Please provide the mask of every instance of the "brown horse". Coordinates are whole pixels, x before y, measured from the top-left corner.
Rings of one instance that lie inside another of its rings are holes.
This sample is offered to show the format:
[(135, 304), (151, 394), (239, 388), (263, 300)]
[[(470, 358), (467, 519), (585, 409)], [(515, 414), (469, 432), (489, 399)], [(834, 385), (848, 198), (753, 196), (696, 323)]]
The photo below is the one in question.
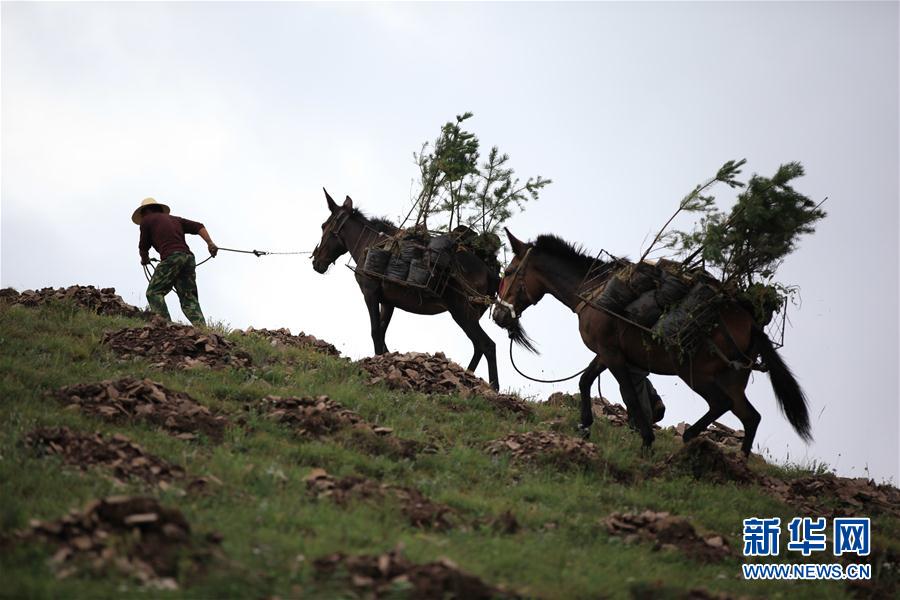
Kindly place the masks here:
[(582, 375), (579, 384), (581, 395), (581, 432), (587, 436), (593, 421), (590, 399), (590, 387), (607, 367), (619, 383), (626, 406), (636, 422), (646, 448), (650, 448), (655, 437), (646, 415), (639, 407), (628, 366), (634, 365), (656, 374), (677, 375), (709, 403), (709, 411), (684, 432), (684, 442), (690, 441), (730, 409), (741, 421), (746, 431), (741, 450), (749, 455), (761, 417), (748, 400), (745, 393), (753, 361), (759, 356), (767, 368), (776, 397), (783, 412), (797, 433), (807, 442), (811, 439), (806, 399), (798, 383), (765, 334), (753, 320), (749, 312), (737, 303), (726, 303), (719, 310), (718, 325), (709, 333), (708, 340), (717, 347), (717, 352), (708, 344), (698, 344), (693, 352), (680, 357), (637, 327), (583, 302), (579, 297), (579, 287), (595, 260), (564, 240), (552, 235), (541, 235), (532, 243), (525, 243), (517, 239), (507, 230), (514, 257), (504, 274), (499, 293), (499, 305), (494, 309), (493, 318), (501, 327), (522, 335), (518, 319), (523, 311), (549, 293), (578, 315), (580, 333), (584, 344), (596, 354)]
[[(495, 344), (480, 326), (479, 320), (486, 310), (488, 304), (472, 302), (473, 294), (493, 298), (498, 288), (499, 274), (492, 272), (475, 254), (465, 251), (456, 251), (452, 265), (454, 277), (462, 281), (468, 291), (451, 281), (439, 297), (402, 284), (356, 272), (356, 278), (369, 312), (375, 354), (386, 353), (385, 335), (395, 308), (422, 315), (434, 315), (447, 311), (473, 344), (474, 354), (467, 368), (474, 372), (483, 356), (487, 359), (490, 385), (499, 390)], [(358, 266), (363, 263), (368, 248), (384, 236), (396, 233), (398, 228), (384, 219), (370, 219), (353, 206), (353, 200), (348, 196), (342, 206), (337, 205), (325, 190), (330, 217), (322, 224), (322, 238), (312, 255), (313, 268), (319, 273), (324, 273), (339, 257), (348, 252)]]

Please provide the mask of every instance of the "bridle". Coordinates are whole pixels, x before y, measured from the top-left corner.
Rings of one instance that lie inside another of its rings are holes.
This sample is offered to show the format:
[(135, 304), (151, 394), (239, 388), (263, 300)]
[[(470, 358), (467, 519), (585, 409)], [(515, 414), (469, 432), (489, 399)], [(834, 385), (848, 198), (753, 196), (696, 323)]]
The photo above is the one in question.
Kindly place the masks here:
[[(332, 215), (326, 223), (322, 238), (323, 240), (327, 237), (333, 236), (340, 239), (339, 233), (349, 218), (350, 214), (348, 210), (340, 209), (338, 213)], [(317, 245), (314, 250), (311, 256), (311, 260), (315, 260), (318, 254), (321, 245)]]
[[(500, 290), (500, 294), (498, 295), (497, 304), (505, 308), (510, 312), (511, 318), (515, 319), (518, 318), (516, 311), (512, 302), (506, 299), (509, 291), (515, 288), (516, 292), (521, 290), (530, 304), (531, 305), (535, 304), (529, 293), (522, 274), (523, 268), (527, 261), (534, 246), (530, 246), (511, 277), (511, 284)], [(516, 300), (513, 296), (512, 301)], [(503, 280), (506, 281), (506, 276)]]

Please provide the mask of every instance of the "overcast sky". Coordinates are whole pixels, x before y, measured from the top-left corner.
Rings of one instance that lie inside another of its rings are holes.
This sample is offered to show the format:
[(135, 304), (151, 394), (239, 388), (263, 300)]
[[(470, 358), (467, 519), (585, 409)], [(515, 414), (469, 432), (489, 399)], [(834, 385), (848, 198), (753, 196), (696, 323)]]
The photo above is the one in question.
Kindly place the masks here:
[[(756, 441), (777, 459), (824, 461), (845, 475), (900, 479), (898, 432), (898, 3), (312, 4), (2, 3), (2, 284), (22, 289), (76, 284), (113, 285), (129, 303), (146, 304), (132, 211), (146, 195), (169, 204), (174, 213), (203, 222), (222, 247), (311, 251), (327, 213), (321, 187), (374, 214), (396, 217), (407, 209), (414, 169), (412, 152), (458, 112), (474, 111), (471, 127), (486, 146), (498, 144), (521, 176), (540, 174), (555, 180), (538, 201), (507, 224), (523, 240), (549, 231), (597, 250), (634, 256), (674, 210), (679, 198), (730, 158), (748, 158), (748, 171), (769, 175), (783, 162), (799, 159), (808, 171), (796, 188), (825, 205), (830, 215), (784, 264), (778, 278), (802, 288), (802, 307), (792, 308), (783, 353), (809, 395), (815, 443), (806, 447), (779, 413), (766, 376), (756, 374), (747, 395), (764, 417)], [(324, 337), (354, 359), (371, 354), (368, 319), (361, 294), (343, 260), (323, 277), (303, 258), (222, 254), (198, 269), (201, 302), (208, 317), (238, 327), (288, 327)], [(544, 354), (517, 356), (519, 366), (538, 377), (559, 377), (580, 370), (592, 356), (578, 338), (576, 316), (549, 297), (522, 318)], [(397, 312), (386, 340), (392, 350), (442, 351), (464, 365), (472, 346), (448, 316), (424, 317)], [(508, 364), (506, 335), (485, 317), (481, 323), (498, 344), (501, 386), (544, 399), (553, 389), (576, 391), (577, 382), (539, 386), (520, 378)], [(697, 420), (707, 405), (675, 378), (655, 377), (669, 410), (664, 424)], [(612, 375), (603, 374), (604, 395), (620, 401)], [(206, 256), (205, 245), (196, 236), (189, 241), (200, 259)], [(174, 316), (183, 319), (173, 294), (168, 300)], [(723, 208), (735, 195), (719, 190)]]

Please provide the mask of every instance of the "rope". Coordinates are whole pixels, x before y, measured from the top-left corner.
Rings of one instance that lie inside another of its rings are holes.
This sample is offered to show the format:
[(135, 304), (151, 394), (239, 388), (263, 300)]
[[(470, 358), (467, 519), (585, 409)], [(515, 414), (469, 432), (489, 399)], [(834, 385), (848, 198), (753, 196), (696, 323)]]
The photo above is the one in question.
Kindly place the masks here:
[[(312, 251), (273, 252), (275, 251), (250, 250), (232, 249), (230, 248), (218, 247), (219, 250), (237, 253), (253, 254), (257, 257), (260, 257), (270, 255), (301, 255), (312, 254)], [(194, 265), (198, 267), (202, 265), (214, 257), (211, 255)], [(149, 276), (146, 272), (147, 270), (145, 265), (145, 275), (147, 275), (149, 282)]]
[[(312, 251), (273, 252), (275, 251), (250, 250), (232, 249), (230, 248), (218, 247), (219, 250), (238, 253), (253, 254), (258, 258), (263, 256), (272, 255), (299, 255), (312, 254)], [(151, 279), (152, 272), (148, 266), (149, 265), (142, 265), (145, 277), (149, 283)], [(196, 263), (195, 267), (199, 267), (214, 257), (211, 255), (202, 261)], [(150, 261), (153, 262), (159, 262), (155, 258)]]
[[(220, 250), (238, 253), (252, 254), (258, 257), (269, 255), (295, 255), (312, 254), (312, 252), (310, 251), (279, 252), (256, 250), (244, 250), (219, 247), (217, 248)], [(210, 259), (208, 258), (202, 262), (205, 262)]]
[(513, 356), (512, 347), (513, 349), (513, 340), (510, 338), (510, 345), (509, 354), (511, 363), (518, 374), (532, 381), (542, 383), (557, 383), (567, 381), (579, 376), (586, 371), (588, 367), (586, 367), (578, 372), (568, 377), (558, 379), (548, 380), (530, 377), (521, 371), (516, 365)]

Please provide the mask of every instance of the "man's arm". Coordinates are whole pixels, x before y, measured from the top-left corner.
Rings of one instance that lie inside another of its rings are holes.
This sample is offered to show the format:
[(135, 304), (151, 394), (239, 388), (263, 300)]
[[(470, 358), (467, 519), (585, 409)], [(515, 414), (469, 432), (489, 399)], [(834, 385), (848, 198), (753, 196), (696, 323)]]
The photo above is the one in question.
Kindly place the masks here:
[(151, 246), (151, 237), (149, 228), (146, 224), (142, 223), (140, 226), (139, 252), (141, 259), (141, 264), (146, 265), (150, 263), (149, 254), (149, 250)]
[(198, 233), (202, 239), (206, 242), (208, 246), (208, 250), (211, 256), (215, 257), (217, 255), (218, 249), (216, 245), (212, 240), (206, 228), (205, 227), (201, 227)]
[(208, 232), (203, 224), (198, 222), (189, 220), (182, 217), (177, 217), (181, 222), (184, 233), (197, 234), (207, 243), (210, 255), (214, 257), (217, 256), (218, 248), (212, 240)]

